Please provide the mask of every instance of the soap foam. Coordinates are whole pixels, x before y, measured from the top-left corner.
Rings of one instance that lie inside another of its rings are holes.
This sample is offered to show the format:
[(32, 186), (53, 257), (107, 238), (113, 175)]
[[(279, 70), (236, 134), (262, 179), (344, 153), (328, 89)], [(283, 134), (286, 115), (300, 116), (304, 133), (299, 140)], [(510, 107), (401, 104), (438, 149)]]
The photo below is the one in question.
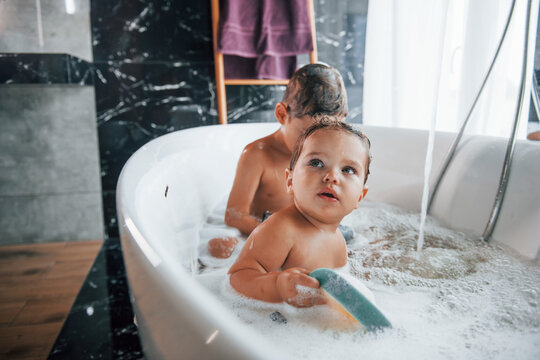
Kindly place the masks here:
[[(379, 306), (389, 318), (393, 327), (377, 333), (367, 333), (355, 322), (326, 305), (302, 309), (295, 308), (285, 303), (273, 304), (246, 298), (235, 291), (229, 284), (227, 270), (238, 254), (238, 248), (228, 261), (217, 261), (201, 270), (198, 280), (226, 304), (236, 316), (290, 353), (292, 358), (319, 359), (337, 358), (342, 359), (406, 359), (435, 358), (440, 359), (475, 358), (504, 359), (516, 357), (523, 359), (537, 359), (540, 355), (540, 266), (522, 260), (499, 247), (445, 228), (429, 217), (425, 226), (424, 247), (421, 253), (416, 252), (419, 216), (385, 204), (362, 202), (361, 206), (342, 221), (354, 229), (355, 235), (348, 247), (349, 273), (373, 291)], [(213, 214), (211, 224), (204, 224), (203, 229), (217, 226), (224, 229), (223, 224), (216, 224), (217, 215)]]

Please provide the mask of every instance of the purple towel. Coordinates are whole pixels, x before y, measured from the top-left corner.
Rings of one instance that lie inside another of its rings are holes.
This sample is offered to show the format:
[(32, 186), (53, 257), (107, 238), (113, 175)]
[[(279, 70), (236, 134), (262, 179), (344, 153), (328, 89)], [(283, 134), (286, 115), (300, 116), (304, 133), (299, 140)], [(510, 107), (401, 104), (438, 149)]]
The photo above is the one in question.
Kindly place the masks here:
[(308, 13), (307, 0), (222, 0), (220, 5), (221, 9), (219, 28), (218, 51), (224, 54), (225, 77), (229, 79), (234, 78), (284, 79), (290, 78), (296, 69), (296, 55), (311, 52), (313, 48), (310, 23)]

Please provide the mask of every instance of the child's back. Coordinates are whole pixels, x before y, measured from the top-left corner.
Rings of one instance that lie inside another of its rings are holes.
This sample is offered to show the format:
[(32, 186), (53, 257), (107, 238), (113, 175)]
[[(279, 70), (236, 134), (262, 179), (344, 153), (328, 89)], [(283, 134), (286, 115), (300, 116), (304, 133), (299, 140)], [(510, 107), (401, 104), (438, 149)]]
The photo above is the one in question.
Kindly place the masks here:
[[(244, 233), (249, 234), (254, 226), (258, 225), (265, 211), (274, 212), (290, 204), (290, 198), (285, 189), (283, 171), (277, 170), (286, 168), (290, 158), (290, 153), (283, 145), (279, 131), (266, 137), (259, 139), (245, 147), (238, 163), (237, 174), (227, 205), (226, 224), (239, 228)], [(240, 216), (249, 214), (250, 218), (246, 220)]]

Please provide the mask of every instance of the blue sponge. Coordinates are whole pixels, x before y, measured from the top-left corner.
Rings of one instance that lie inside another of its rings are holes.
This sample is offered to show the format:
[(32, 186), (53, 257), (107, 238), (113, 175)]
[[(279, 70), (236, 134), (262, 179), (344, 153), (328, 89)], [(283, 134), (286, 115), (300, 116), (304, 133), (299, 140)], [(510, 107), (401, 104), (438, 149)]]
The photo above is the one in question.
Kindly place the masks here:
[(325, 268), (320, 268), (311, 272), (309, 275), (318, 280), (322, 288), (331, 296), (368, 331), (375, 331), (384, 328), (391, 327), (391, 324), (378, 308), (363, 294), (354, 286), (343, 277), (333, 270)]

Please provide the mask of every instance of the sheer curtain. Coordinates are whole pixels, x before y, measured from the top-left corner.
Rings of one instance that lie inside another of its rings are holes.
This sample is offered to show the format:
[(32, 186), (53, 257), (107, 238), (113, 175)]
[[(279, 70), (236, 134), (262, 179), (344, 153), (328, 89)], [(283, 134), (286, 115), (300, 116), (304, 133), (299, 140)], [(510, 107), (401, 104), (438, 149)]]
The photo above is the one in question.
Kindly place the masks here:
[[(457, 131), (468, 113), (492, 60), (501, 37), (512, 5), (512, 0), (410, 0), (404, 1), (378, 0), (369, 2), (367, 27), (364, 83), (364, 124), (421, 129), (428, 129), (435, 113), (437, 120), (437, 131)], [(516, 0), (515, 10), (501, 52), (467, 128), (467, 133), (508, 137), (510, 133), (518, 101), (524, 46), (527, 0)], [(529, 47), (527, 94), (530, 94), (538, 10), (538, 0), (533, 0)], [(520, 124), (519, 137), (525, 138), (528, 116), (528, 111), (524, 111)], [(524, 106), (528, 110), (530, 97), (527, 96)]]

